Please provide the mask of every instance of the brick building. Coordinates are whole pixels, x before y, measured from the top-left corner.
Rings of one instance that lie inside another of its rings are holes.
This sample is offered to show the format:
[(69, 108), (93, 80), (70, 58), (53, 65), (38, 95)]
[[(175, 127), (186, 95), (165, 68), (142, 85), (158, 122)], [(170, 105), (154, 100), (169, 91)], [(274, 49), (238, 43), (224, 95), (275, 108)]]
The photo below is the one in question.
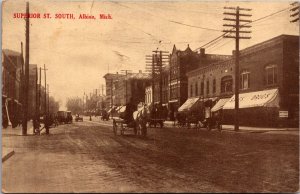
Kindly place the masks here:
[(175, 45), (174, 46), (172, 52), (170, 56), (169, 79), (169, 108), (171, 121), (173, 119), (172, 117), (173, 113), (177, 111), (180, 106), (187, 100), (188, 96), (188, 80), (187, 73), (201, 67), (204, 67), (211, 63), (227, 59), (231, 56), (226, 55), (222, 55), (206, 54), (203, 48), (200, 49), (200, 53), (195, 52), (191, 50), (189, 46), (183, 51), (177, 49)]
[[(23, 54), (21, 50), (21, 53), (7, 49), (3, 49), (2, 54), (2, 114), (2, 126), (5, 127), (9, 124), (12, 124), (13, 128), (17, 124), (21, 117), (22, 113), (22, 97), (21, 93), (22, 83), (21, 81), (23, 73), (22, 68), (23, 70), (24, 63)], [(21, 48), (22, 49), (22, 45)]]
[(132, 98), (133, 102), (133, 103), (137, 104), (140, 102), (145, 102), (145, 89), (147, 85), (150, 85), (150, 78), (148, 74), (144, 73), (141, 72), (143, 71), (139, 71), (139, 73), (128, 73), (126, 77), (126, 75), (115, 73), (117, 74), (106, 74), (104, 77), (106, 81), (106, 101), (107, 107), (126, 105)]
[[(247, 48), (240, 51), (240, 78), (239, 82), (240, 92), (240, 120), (241, 124), (250, 125), (259, 125), (278, 126), (289, 123), (289, 125), (298, 126), (299, 108), (299, 74), (298, 70), (299, 66), (299, 36), (282, 35), (271, 39)], [(188, 93), (189, 97), (198, 97), (203, 99), (207, 98), (218, 97), (222, 101), (216, 106), (224, 107), (224, 122), (233, 123), (234, 95), (235, 70), (234, 69), (234, 58), (219, 62), (210, 64), (209, 66), (199, 68), (188, 73)], [(280, 112), (283, 112), (287, 118), (279, 118)]]
[[(163, 106), (167, 106), (169, 101), (169, 74), (170, 76), (169, 69), (169, 65), (165, 65), (167, 66), (163, 66), (162, 71), (162, 84), (161, 82), (162, 88), (162, 104)], [(154, 78), (154, 102), (155, 104), (159, 104), (160, 100), (160, 75), (159, 75)]]

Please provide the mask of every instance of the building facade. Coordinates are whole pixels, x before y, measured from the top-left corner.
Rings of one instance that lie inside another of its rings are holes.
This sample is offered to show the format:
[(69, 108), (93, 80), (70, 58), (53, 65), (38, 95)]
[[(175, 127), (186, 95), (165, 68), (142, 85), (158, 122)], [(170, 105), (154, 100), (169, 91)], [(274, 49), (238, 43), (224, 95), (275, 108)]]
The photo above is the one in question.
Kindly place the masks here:
[[(250, 110), (250, 108), (240, 109), (241, 117), (241, 123), (246, 125), (259, 124), (264, 124), (278, 126), (289, 123), (289, 125), (295, 126), (298, 125), (299, 111), (298, 107), (299, 103), (299, 36), (282, 35), (247, 48), (240, 51), (240, 57), (239, 88), (240, 94), (244, 96), (254, 94), (253, 92), (262, 91), (258, 96), (264, 98), (264, 91), (278, 90), (278, 103), (270, 108), (257, 107)], [(189, 97), (199, 97), (203, 98), (216, 97), (220, 99), (229, 98), (233, 96), (235, 88), (235, 78), (234, 57), (227, 60), (211, 64), (208, 66), (194, 70), (188, 73), (188, 93)], [(226, 121), (233, 123), (232, 111), (232, 110), (224, 110), (228, 113)], [(285, 117), (281, 119), (280, 112), (285, 112)], [(241, 104), (243, 97), (240, 97)], [(255, 99), (254, 96), (250, 101)]]
[[(178, 50), (174, 44), (172, 52), (170, 56), (169, 79), (169, 107), (170, 115), (174, 114), (183, 103), (187, 100), (188, 96), (188, 80), (187, 73), (194, 70), (198, 68), (205, 67), (211, 63), (228, 59), (230, 56), (226, 55), (222, 55), (206, 54), (203, 48), (200, 49), (200, 53), (192, 51), (189, 46), (183, 51)], [(171, 115), (171, 120), (174, 120)]]
[(106, 81), (106, 101), (107, 107), (118, 106), (126, 105), (131, 99), (133, 103), (137, 104), (140, 102), (145, 102), (145, 92), (146, 86), (150, 85), (150, 78), (148, 74), (144, 73), (140, 70), (139, 73), (129, 73), (126, 75), (115, 73), (117, 74), (106, 74), (104, 77)]
[(22, 116), (22, 89), (21, 91), (22, 85), (23, 70), (24, 64), (23, 53), (18, 52), (6, 49), (3, 49), (2, 54), (2, 114), (2, 126), (7, 127), (10, 123), (14, 128), (18, 123)]

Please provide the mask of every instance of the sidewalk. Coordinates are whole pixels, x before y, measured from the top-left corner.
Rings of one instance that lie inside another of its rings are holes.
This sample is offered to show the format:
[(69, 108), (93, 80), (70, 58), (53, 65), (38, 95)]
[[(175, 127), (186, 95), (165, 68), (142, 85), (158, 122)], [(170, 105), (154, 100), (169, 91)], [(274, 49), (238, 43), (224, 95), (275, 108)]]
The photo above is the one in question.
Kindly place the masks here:
[[(4, 142), (5, 138), (9, 138), (11, 136), (22, 136), (22, 126), (20, 126), (13, 128), (10, 126), (6, 127), (8, 128), (1, 128), (2, 132), (2, 163), (15, 154), (14, 148), (4, 146)], [(27, 135), (33, 135), (33, 128), (32, 121), (28, 121), (27, 128)]]
[[(242, 133), (242, 131), (253, 132), (262, 132), (279, 131), (299, 131), (299, 128), (272, 128), (256, 127), (240, 126), (239, 128)], [(234, 131), (234, 125), (222, 125), (222, 130), (225, 130)], [(164, 125), (168, 127), (173, 127), (174, 125), (174, 121), (166, 121), (165, 120)]]

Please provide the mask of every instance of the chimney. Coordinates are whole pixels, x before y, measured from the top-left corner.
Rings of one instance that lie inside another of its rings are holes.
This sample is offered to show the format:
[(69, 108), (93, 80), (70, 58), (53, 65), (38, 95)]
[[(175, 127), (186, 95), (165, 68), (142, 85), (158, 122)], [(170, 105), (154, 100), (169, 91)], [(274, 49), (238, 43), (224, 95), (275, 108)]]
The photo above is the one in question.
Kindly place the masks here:
[(205, 55), (205, 48), (200, 48), (200, 53), (201, 57), (204, 57)]

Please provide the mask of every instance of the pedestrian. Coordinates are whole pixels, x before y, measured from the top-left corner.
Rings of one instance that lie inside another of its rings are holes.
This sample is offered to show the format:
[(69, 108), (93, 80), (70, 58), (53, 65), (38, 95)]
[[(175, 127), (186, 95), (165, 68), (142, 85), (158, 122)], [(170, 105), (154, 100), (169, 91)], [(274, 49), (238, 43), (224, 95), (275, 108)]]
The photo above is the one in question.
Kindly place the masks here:
[(40, 123), (36, 117), (33, 121), (34, 133), (35, 134), (41, 135), (40, 134)]
[(44, 119), (44, 123), (47, 136), (49, 134), (50, 122), (50, 118), (48, 114), (46, 114)]
[(205, 117), (207, 129), (211, 130), (209, 129), (211, 129), (211, 111), (210, 107), (205, 107)]

